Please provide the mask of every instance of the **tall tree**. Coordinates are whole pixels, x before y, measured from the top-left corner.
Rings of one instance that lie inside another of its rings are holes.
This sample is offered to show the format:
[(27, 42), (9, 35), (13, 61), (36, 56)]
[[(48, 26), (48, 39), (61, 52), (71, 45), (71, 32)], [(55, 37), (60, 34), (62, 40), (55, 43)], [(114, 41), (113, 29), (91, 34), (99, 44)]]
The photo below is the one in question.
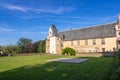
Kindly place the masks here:
[(18, 49), (17, 49), (19, 53), (23, 53), (24, 51), (25, 46), (29, 43), (32, 43), (32, 40), (27, 38), (20, 38), (17, 43)]
[(4, 52), (2, 53), (12, 54), (16, 54), (17, 52), (17, 47), (14, 45), (10, 45), (3, 47), (2, 51)]
[(37, 53), (38, 53), (38, 47), (40, 43), (40, 41), (38, 41), (34, 43), (34, 52)]
[(44, 53), (45, 51), (45, 40), (40, 40), (38, 47), (38, 49), (37, 49), (39, 53)]
[(34, 51), (34, 47), (33, 43), (29, 42), (30, 43), (26, 44), (24, 49), (25, 53), (33, 53)]

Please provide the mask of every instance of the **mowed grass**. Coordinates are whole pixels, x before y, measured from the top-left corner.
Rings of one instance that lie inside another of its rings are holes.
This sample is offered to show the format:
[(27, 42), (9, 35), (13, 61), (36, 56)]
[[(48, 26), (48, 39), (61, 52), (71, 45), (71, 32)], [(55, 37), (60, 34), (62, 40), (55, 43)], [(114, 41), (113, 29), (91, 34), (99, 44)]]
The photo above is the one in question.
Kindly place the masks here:
[[(69, 63), (52, 62), (48, 62), (47, 60), (65, 57), (69, 57), (69, 56), (51, 55), (43, 55), (41, 56), (38, 55), (34, 56), (22, 56), (4, 57), (0, 57), (0, 80), (110, 80), (110, 77), (115, 67), (115, 62), (114, 58), (106, 57), (92, 58), (88, 58), (89, 60), (85, 62), (77, 64)], [(71, 57), (74, 58), (80, 58), (78, 57)]]

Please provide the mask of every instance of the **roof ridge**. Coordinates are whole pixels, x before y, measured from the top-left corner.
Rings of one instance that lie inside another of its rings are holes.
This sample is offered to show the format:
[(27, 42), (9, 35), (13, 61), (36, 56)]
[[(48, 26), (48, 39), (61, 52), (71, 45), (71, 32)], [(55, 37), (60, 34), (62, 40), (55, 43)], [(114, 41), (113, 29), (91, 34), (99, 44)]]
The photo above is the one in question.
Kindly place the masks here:
[[(111, 22), (112, 23), (100, 24), (100, 25), (88, 26), (88, 27), (84, 27), (85, 28), (71, 29), (71, 30), (60, 31), (60, 32), (68, 32), (69, 31), (81, 30), (81, 29), (89, 29), (89, 28), (95, 28), (95, 27), (105, 26), (106, 25), (116, 24), (117, 22)], [(59, 32), (58, 33), (59, 33)]]

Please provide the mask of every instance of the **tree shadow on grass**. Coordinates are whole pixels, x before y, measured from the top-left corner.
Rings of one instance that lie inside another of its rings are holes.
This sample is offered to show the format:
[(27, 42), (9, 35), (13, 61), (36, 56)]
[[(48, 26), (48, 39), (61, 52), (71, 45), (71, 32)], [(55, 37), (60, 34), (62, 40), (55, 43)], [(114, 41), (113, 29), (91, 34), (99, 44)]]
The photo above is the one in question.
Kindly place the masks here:
[[(45, 64), (30, 65), (26, 66), (25, 66), (11, 70), (5, 71), (0, 73), (0, 80), (107, 80), (109, 79), (104, 79), (105, 75), (104, 77), (105, 74), (101, 74), (106, 72), (105, 70), (103, 73), (104, 66), (98, 69), (98, 66), (99, 68), (101, 64), (99, 64), (99, 62), (90, 63), (92, 62), (90, 61), (87, 62), (85, 62), (78, 64), (67, 63), (55, 62), (49, 62)], [(109, 64), (108, 68), (110, 66)]]
[(72, 71), (74, 68), (73, 64), (74, 65), (78, 65), (77, 64), (61, 63), (57, 62), (59, 63), (55, 62), (51, 62), (47, 63), (42, 65), (43, 64), (39, 64), (31, 66), (25, 66), (11, 70), (10, 70), (3, 72), (0, 73), (0, 80), (65, 80), (67, 79), (72, 80), (74, 79), (70, 79), (69, 75), (70, 76), (72, 77), (73, 74)]

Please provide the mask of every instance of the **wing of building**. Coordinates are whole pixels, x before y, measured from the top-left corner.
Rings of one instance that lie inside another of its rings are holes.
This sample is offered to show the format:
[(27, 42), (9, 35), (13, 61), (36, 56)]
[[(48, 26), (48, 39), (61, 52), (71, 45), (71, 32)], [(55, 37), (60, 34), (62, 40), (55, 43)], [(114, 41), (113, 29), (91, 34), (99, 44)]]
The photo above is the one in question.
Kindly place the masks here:
[(46, 53), (55, 54), (60, 54), (64, 48), (69, 47), (74, 48), (78, 53), (81, 52), (113, 52), (117, 50), (118, 49), (120, 49), (120, 16), (119, 14), (118, 21), (118, 22), (107, 24), (95, 26), (90, 27), (86, 28), (79, 29), (73, 30), (72, 29), (67, 31), (58, 32), (55, 26), (55, 25), (52, 24), (49, 30), (46, 42)]

